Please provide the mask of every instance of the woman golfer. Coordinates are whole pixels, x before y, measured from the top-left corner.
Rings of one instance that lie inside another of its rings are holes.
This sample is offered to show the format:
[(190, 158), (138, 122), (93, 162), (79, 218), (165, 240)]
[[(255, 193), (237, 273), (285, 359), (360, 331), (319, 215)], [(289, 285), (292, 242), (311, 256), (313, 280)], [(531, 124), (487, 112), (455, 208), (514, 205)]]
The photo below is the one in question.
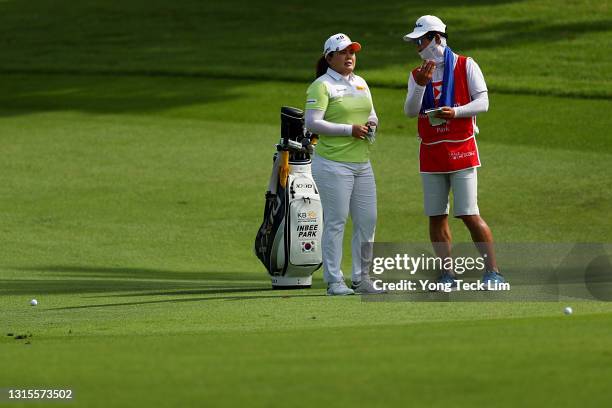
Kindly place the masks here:
[[(367, 275), (367, 270), (362, 271), (362, 262), (367, 260), (369, 251), (366, 247), (362, 252), (362, 244), (373, 242), (377, 216), (376, 185), (369, 157), (370, 145), (374, 142), (377, 119), (369, 89), (364, 79), (353, 73), (356, 63), (356, 52), (361, 51), (361, 44), (351, 41), (347, 35), (340, 33), (328, 38), (324, 45), (324, 52), (317, 64), (316, 79), (307, 90), (305, 122), (307, 129), (320, 136), (312, 166), (313, 176), (318, 187), (324, 212), (324, 226), (322, 240), (324, 279), (328, 284), (327, 295), (350, 295), (356, 293), (377, 293)], [(352, 289), (346, 286), (341, 268), (344, 229), (349, 213), (353, 222), (352, 251)]]

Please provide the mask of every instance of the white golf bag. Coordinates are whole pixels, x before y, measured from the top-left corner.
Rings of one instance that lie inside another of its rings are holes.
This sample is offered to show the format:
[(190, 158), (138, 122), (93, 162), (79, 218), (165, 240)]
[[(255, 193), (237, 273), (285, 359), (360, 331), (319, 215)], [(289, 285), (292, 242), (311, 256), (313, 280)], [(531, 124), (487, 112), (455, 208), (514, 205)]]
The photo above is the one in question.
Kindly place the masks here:
[(303, 112), (297, 108), (283, 107), (281, 111), (281, 139), (273, 160), (273, 167), (266, 196), (263, 222), (255, 238), (255, 252), (270, 274), (273, 287), (282, 289), (311, 287), (312, 272), (320, 268), (322, 262), (321, 239), (323, 231), (323, 214), (319, 194), (311, 173), (311, 156), (315, 137), (303, 129)]

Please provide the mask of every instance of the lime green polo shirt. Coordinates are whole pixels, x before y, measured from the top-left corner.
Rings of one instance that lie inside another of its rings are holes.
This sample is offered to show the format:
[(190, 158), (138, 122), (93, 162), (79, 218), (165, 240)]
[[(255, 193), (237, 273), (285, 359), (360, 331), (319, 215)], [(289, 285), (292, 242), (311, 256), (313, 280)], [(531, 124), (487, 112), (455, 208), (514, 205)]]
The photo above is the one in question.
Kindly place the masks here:
[[(335, 123), (346, 124), (359, 124), (363, 125), (367, 122), (373, 106), (369, 89), (365, 81), (360, 77), (352, 74), (346, 79), (330, 68), (327, 73), (316, 79), (308, 88), (305, 109), (313, 109), (325, 111), (324, 120)], [(337, 135), (320, 135), (319, 141), (316, 148), (316, 154), (330, 160), (346, 162), (368, 162), (370, 145), (366, 140), (360, 140), (349, 135), (345, 136)]]

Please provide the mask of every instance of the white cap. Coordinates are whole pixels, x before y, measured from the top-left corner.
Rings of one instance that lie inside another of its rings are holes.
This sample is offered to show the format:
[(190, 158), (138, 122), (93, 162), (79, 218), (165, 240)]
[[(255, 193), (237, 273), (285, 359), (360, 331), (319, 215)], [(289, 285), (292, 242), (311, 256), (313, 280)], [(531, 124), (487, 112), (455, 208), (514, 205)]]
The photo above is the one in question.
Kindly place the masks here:
[(355, 52), (361, 51), (361, 45), (357, 42), (352, 42), (348, 36), (342, 33), (338, 33), (329, 37), (325, 42), (324, 47), (324, 55), (327, 56), (330, 52), (341, 51), (350, 46), (352, 47)]
[(402, 38), (406, 41), (410, 41), (417, 38), (421, 37), (428, 32), (433, 31), (445, 33), (446, 25), (438, 17), (430, 15), (426, 15), (421, 17), (416, 21), (414, 30), (410, 33), (407, 34)]

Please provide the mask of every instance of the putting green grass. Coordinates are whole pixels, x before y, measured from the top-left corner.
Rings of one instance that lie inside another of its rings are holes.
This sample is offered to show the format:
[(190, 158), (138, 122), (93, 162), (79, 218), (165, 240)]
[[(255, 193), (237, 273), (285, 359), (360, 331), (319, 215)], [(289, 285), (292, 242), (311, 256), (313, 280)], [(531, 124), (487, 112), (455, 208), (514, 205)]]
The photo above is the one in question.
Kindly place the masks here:
[[(0, 174), (0, 230), (3, 236), (0, 263), (0, 387), (72, 387), (77, 406), (175, 406), (179, 405), (256, 406), (368, 405), (471, 406), (494, 402), (496, 406), (537, 405), (574, 406), (585, 401), (601, 407), (610, 399), (612, 328), (612, 303), (572, 301), (573, 316), (561, 314), (566, 303), (442, 303), (362, 302), (359, 297), (326, 298), (320, 270), (310, 291), (271, 291), (266, 273), (252, 252), (253, 237), (261, 221), (264, 193), (278, 131), (278, 114), (281, 104), (302, 106), (304, 83), (179, 78), (7, 75), (0, 82), (6, 93), (0, 96), (0, 136), (4, 153)], [(484, 165), (480, 172), (480, 205), (499, 242), (611, 242), (612, 220), (605, 215), (612, 197), (609, 169), (612, 144), (592, 100), (491, 94), (491, 111), (481, 117), (479, 142)], [(401, 116), (404, 91), (374, 87), (373, 92), (382, 126), (372, 158), (377, 178), (379, 209), (377, 240), (420, 243), (427, 238), (416, 159), (415, 122)], [(466, 232), (454, 219), (452, 225), (457, 241), (470, 241)], [(599, 100), (597, 105), (608, 111), (612, 102)], [(28, 306), (31, 298), (40, 300), (37, 307)], [(563, 114), (550, 118), (550, 107)]]

